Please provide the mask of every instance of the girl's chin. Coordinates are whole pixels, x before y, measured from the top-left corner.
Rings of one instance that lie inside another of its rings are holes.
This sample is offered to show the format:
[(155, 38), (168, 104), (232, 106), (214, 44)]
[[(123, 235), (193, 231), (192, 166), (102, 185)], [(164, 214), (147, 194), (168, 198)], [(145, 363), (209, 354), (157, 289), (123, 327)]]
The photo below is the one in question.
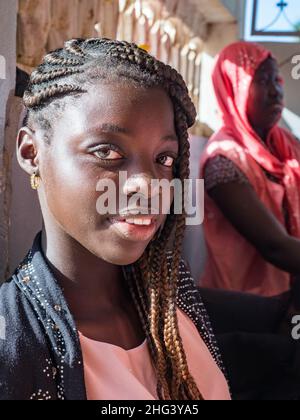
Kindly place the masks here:
[(102, 248), (98, 250), (97, 254), (99, 258), (107, 262), (107, 263), (119, 266), (124, 266), (131, 265), (137, 262), (143, 255), (148, 245), (149, 244), (142, 244), (144, 245), (139, 244), (139, 246), (135, 246), (131, 243), (126, 245), (114, 242), (112, 242), (112, 246), (105, 250), (101, 247)]
[(133, 244), (143, 244), (148, 243), (154, 236), (158, 228), (158, 222), (154, 219), (147, 225), (129, 223), (125, 221), (116, 220), (112, 219), (107, 220), (109, 230), (120, 239)]
[(106, 258), (105, 258), (108, 263), (118, 266), (126, 266), (134, 264), (141, 258), (144, 252), (142, 252), (139, 254), (131, 257), (131, 258), (127, 255), (116, 255)]

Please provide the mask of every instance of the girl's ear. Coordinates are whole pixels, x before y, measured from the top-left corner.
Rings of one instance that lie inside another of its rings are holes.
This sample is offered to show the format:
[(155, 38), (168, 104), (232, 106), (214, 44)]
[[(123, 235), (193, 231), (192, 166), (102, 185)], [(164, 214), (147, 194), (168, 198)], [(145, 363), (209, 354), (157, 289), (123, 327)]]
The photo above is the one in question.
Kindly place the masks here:
[(18, 133), (17, 142), (17, 148), (16, 152), (17, 154), (17, 159), (21, 167), (27, 174), (31, 175), (38, 172), (37, 144), (34, 132), (27, 127), (22, 127)]

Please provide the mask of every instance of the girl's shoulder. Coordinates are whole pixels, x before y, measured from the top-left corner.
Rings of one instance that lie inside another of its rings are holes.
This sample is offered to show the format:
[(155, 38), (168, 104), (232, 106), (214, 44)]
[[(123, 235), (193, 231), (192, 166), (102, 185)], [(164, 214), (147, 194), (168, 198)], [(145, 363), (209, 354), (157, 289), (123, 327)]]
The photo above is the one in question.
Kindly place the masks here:
[(6, 336), (7, 324), (11, 322), (17, 323), (20, 319), (20, 314), (22, 310), (25, 303), (21, 291), (14, 280), (14, 274), (12, 277), (3, 283), (0, 287), (0, 323), (2, 327), (0, 331), (0, 344), (1, 342), (1, 337)]
[(19, 346), (22, 342), (22, 337), (27, 326), (24, 322), (24, 309), (26, 305), (21, 292), (14, 281), (14, 276), (0, 286), (0, 358), (1, 372), (5, 360), (6, 368), (11, 363), (15, 363), (18, 357)]
[[(1, 349), (7, 346), (11, 346), (10, 354), (19, 357), (18, 347), (23, 345), (36, 352), (35, 344), (43, 342), (43, 336), (41, 326), (38, 315), (32, 303), (32, 297), (28, 295), (28, 291), (22, 289), (23, 286), (18, 278), (17, 270), (14, 275), (0, 286), (0, 358), (1, 356)], [(26, 283), (26, 277), (22, 280)]]
[(23, 352), (20, 352), (22, 345), (23, 351), (27, 341), (26, 339), (28, 332), (30, 333), (30, 328), (32, 321), (36, 317), (32, 308), (25, 296), (19, 288), (15, 279), (15, 274), (12, 277), (0, 286), (0, 365), (3, 360), (3, 357), (6, 357), (8, 362), (17, 360)]
[(25, 294), (21, 290), (16, 279), (16, 273), (11, 278), (4, 282), (0, 287), (0, 319), (2, 319), (2, 325), (5, 319), (7, 325), (13, 322), (16, 327), (19, 323), (23, 323), (25, 319), (34, 313), (32, 308), (29, 304)]
[[(178, 278), (177, 287), (177, 300), (183, 302), (187, 305), (192, 301), (202, 302), (200, 290), (196, 286), (196, 284), (188, 264), (183, 258), (181, 258), (179, 264)], [(174, 256), (172, 251), (167, 251), (167, 262), (170, 273), (173, 265)]]
[[(199, 299), (201, 300), (200, 291), (196, 286), (195, 281), (191, 273), (188, 263), (181, 257), (179, 264), (178, 281), (177, 285), (178, 287), (178, 297), (184, 298), (184, 295), (189, 292), (193, 294)], [(173, 265), (174, 256), (172, 251), (167, 251), (167, 263), (170, 272)]]
[(37, 317), (30, 303), (24, 294), (18, 286), (14, 276), (0, 286), (0, 394), (0, 400), (30, 399), (34, 393), (33, 385), (35, 382), (36, 373), (32, 366), (44, 366), (46, 369), (46, 344), (39, 325)]
[(25, 366), (21, 361), (25, 348), (26, 341), (23, 336), (27, 326), (22, 324), (22, 316), (19, 316), (22, 312), (21, 294), (19, 292), (17, 287), (12, 278), (0, 286), (0, 369), (1, 373), (0, 386), (0, 400), (8, 400), (13, 399), (18, 394), (13, 390), (22, 385), (19, 378), (22, 377), (25, 383), (23, 374), (27, 376), (28, 372), (24, 371)]

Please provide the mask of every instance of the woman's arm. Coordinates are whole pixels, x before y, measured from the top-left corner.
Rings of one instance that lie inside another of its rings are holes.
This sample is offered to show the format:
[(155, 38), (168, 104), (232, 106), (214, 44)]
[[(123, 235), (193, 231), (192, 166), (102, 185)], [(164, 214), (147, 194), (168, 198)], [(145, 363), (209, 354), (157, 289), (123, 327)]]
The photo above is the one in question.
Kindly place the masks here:
[(282, 225), (278, 221), (272, 213), (264, 206), (251, 186), (252, 185), (233, 182), (232, 183), (220, 184), (208, 191), (208, 193), (215, 202), (226, 217), (243, 237), (244, 237), (256, 248), (263, 258), (280, 269), (293, 274), (300, 274), (300, 240), (290, 236)]

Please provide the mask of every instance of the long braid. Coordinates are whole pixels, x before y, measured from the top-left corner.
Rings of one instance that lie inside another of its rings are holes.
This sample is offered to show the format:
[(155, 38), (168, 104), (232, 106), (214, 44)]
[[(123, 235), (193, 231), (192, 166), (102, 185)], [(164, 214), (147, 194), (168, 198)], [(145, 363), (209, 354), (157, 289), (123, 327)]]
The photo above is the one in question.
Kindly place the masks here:
[(153, 277), (151, 271), (149, 268), (149, 262), (147, 262), (147, 266), (142, 267), (143, 273), (149, 276), (149, 284), (148, 293), (150, 302), (149, 309), (149, 316), (150, 331), (151, 335), (154, 345), (156, 353), (156, 361), (158, 377), (157, 391), (160, 399), (164, 398), (168, 400), (171, 399), (171, 395), (169, 389), (167, 378), (167, 365), (166, 360), (164, 354), (164, 345), (159, 336), (160, 307), (159, 303), (160, 295), (157, 285), (157, 280), (153, 281)]
[[(166, 309), (164, 315), (165, 319), (164, 328), (164, 335), (166, 346), (171, 356), (172, 368), (173, 375), (172, 380), (172, 389), (173, 397), (177, 399), (183, 398), (202, 399), (193, 379), (189, 373), (186, 358), (183, 347), (178, 328), (178, 323), (176, 309), (177, 279), (181, 253), (181, 247), (185, 225), (185, 217), (184, 214), (177, 218), (174, 246), (174, 250), (172, 262), (172, 271), (169, 277), (169, 270), (164, 265), (164, 273), (162, 277), (165, 305)], [(179, 176), (181, 180), (187, 179), (189, 176), (188, 160), (189, 162), (189, 144), (187, 134), (186, 118), (179, 109), (175, 108), (177, 117), (177, 129), (178, 133), (182, 133), (181, 138), (181, 165), (179, 169)]]
[[(106, 39), (93, 38), (88, 40), (78, 39), (67, 41), (64, 48), (56, 50), (46, 55), (42, 64), (32, 73), (29, 86), (24, 96), (24, 103), (28, 110), (27, 121), (32, 119), (38, 123), (51, 125), (47, 119), (52, 101), (59, 99), (54, 109), (58, 109), (64, 98), (76, 94), (84, 94), (95, 81), (109, 78), (113, 81), (122, 78), (145, 88), (162, 87), (168, 93), (173, 102), (176, 122), (176, 126), (180, 147), (180, 162), (175, 175), (182, 181), (189, 177), (189, 155), (188, 128), (195, 123), (196, 110), (189, 96), (187, 87), (182, 77), (177, 71), (162, 63), (134, 44)], [(159, 399), (203, 399), (189, 371), (183, 346), (179, 331), (176, 308), (177, 288), (181, 252), (185, 223), (185, 215), (176, 216), (173, 212), (168, 217), (160, 236), (151, 243), (140, 261), (125, 269), (130, 291), (148, 341), (158, 381), (157, 391)], [(173, 257), (171, 268), (168, 264), (167, 251), (168, 245), (172, 245)], [(43, 113), (46, 108), (47, 114)]]
[[(180, 378), (177, 378), (177, 384), (175, 381), (176, 391), (179, 386), (187, 389), (183, 391), (186, 392), (190, 399), (203, 399), (189, 371), (181, 337), (178, 333), (178, 322), (177, 317), (174, 319), (176, 339), (173, 341), (178, 345), (177, 352), (179, 363), (178, 369), (181, 373), (185, 383), (184, 384), (180, 383)], [(180, 162), (179, 173), (179, 177), (183, 183), (184, 179), (188, 179), (190, 174), (189, 170), (190, 146), (188, 139), (188, 130), (187, 132), (188, 124), (187, 119), (181, 108), (177, 105), (175, 108), (177, 131), (179, 133), (181, 140), (181, 154), (182, 158)], [(175, 235), (174, 253), (175, 267), (173, 273), (174, 278), (171, 283), (173, 288), (176, 288), (176, 284), (177, 280), (183, 241), (185, 226), (185, 212), (178, 217), (178, 223)], [(185, 209), (186, 195), (182, 196), (183, 204), (182, 202), (183, 209)], [(176, 290), (176, 296), (177, 294), (177, 288)]]
[[(168, 362), (166, 356), (165, 357), (166, 352), (160, 329), (161, 325), (161, 284), (160, 277), (161, 279), (162, 260), (165, 254), (166, 245), (165, 244), (169, 242), (169, 238), (174, 226), (172, 216), (167, 219), (162, 233), (149, 247), (149, 256), (145, 255), (138, 264), (142, 272), (143, 282), (142, 286), (148, 295), (148, 302), (150, 298), (150, 310), (146, 315), (149, 320), (152, 339), (156, 356), (156, 360), (158, 376), (157, 393), (160, 399), (171, 399), (170, 389), (167, 377)], [(135, 279), (139, 287), (140, 279)]]
[[(140, 318), (142, 322), (142, 326), (147, 338), (151, 353), (154, 360), (155, 358), (155, 352), (152, 340), (149, 329), (149, 324), (147, 316), (148, 311), (149, 311), (143, 291), (139, 284), (139, 279), (136, 273), (136, 267), (132, 266), (125, 269), (125, 276), (128, 280), (129, 289), (133, 300), (135, 304)], [(135, 281), (130, 281), (131, 278)]]

